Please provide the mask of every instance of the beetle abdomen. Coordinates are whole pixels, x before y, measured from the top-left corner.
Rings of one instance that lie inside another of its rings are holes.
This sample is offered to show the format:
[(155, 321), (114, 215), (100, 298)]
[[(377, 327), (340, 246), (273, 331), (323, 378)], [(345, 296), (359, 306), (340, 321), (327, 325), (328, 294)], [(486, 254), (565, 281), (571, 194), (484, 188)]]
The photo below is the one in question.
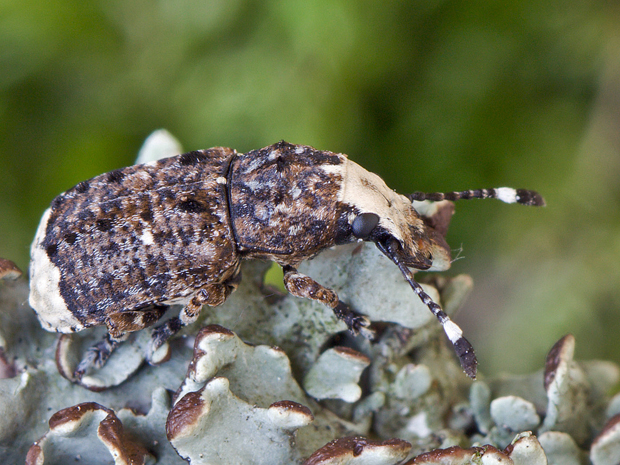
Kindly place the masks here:
[(33, 246), (33, 253), (40, 256), (31, 270), (31, 304), (39, 314), (41, 320), (64, 321), (60, 326), (51, 321), (47, 324), (58, 331), (69, 332), (84, 326), (101, 324), (107, 315), (185, 297), (206, 284), (221, 282), (229, 277), (238, 261), (229, 221), (225, 179), (234, 150), (217, 148), (198, 152), (192, 152), (145, 165), (138, 165), (114, 171), (81, 183), (54, 200), (49, 214), (44, 217)]

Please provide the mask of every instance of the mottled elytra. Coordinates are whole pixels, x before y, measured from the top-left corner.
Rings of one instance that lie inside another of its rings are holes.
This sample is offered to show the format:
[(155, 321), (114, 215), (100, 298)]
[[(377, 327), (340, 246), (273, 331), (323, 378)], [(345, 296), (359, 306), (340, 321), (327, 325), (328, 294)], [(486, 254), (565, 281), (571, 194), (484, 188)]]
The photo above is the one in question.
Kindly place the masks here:
[(197, 318), (203, 305), (220, 306), (239, 283), (241, 259), (270, 259), (283, 266), (285, 287), (292, 295), (313, 299), (329, 306), (352, 332), (371, 337), (370, 321), (341, 302), (336, 293), (297, 271), (298, 264), (329, 247), (360, 240), (372, 241), (400, 270), (414, 291), (440, 321), (468, 376), (475, 378), (477, 362), (472, 348), (459, 329), (415, 281), (411, 269), (437, 271), (449, 269), (451, 262), (450, 250), (444, 238), (452, 209), (449, 202), (433, 204), (429, 202), (475, 198), (496, 198), (505, 202), (539, 206), (545, 203), (537, 192), (507, 188), (444, 193), (400, 195), (388, 188), (381, 178), (339, 154), (282, 142), (243, 154), (221, 147), (187, 153), (153, 162), (120, 169), (82, 182), (56, 198), (42, 218), (31, 249), (30, 302), (45, 330), (69, 333), (93, 326), (106, 325), (108, 333), (105, 339), (89, 350), (74, 372), (77, 379), (89, 368), (103, 365), (113, 349), (131, 333), (159, 321), (170, 304), (184, 304), (179, 316), (166, 321), (154, 330), (147, 358), (173, 334)]

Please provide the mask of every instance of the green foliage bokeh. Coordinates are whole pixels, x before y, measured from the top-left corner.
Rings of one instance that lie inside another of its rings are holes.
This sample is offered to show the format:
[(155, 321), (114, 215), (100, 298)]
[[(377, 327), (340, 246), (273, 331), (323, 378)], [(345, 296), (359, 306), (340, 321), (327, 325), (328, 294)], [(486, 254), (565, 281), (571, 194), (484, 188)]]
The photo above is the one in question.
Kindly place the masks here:
[(541, 366), (547, 349), (568, 331), (577, 336), (579, 358), (599, 357), (620, 361), (617, 335), (620, 328), (620, 194), (620, 76), (619, 7), (614, 2), (527, 0), (516, 2), (318, 0), (157, 0), (0, 0), (0, 255), (27, 269), (29, 246), (40, 216), (54, 196), (82, 180), (131, 163), (144, 138), (156, 128), (168, 128), (189, 150), (221, 145), (245, 151), (283, 140), (344, 153), (378, 175), (399, 192), (450, 190), (507, 185), (537, 189), (546, 197), (548, 208), (534, 209), (502, 205), (497, 202), (459, 203), (448, 238), (458, 257), (451, 272), (472, 274), (476, 289), (458, 320), (479, 352), (481, 372), (524, 371)]

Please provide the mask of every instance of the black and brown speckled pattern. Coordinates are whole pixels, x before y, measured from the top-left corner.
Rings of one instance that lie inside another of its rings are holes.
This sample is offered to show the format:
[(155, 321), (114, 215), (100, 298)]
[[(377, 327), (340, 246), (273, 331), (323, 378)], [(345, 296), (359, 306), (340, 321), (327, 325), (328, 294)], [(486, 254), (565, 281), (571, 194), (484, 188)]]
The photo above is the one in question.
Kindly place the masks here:
[[(29, 300), (46, 330), (72, 333), (89, 326), (106, 324), (109, 333), (104, 340), (89, 350), (70, 378), (78, 381), (90, 366), (101, 366), (128, 332), (139, 330), (159, 320), (170, 302), (186, 304), (179, 317), (171, 318), (154, 330), (147, 359), (156, 363), (162, 358), (152, 357), (165, 340), (196, 319), (203, 305), (219, 306), (238, 285), (240, 259), (268, 258), (283, 266), (285, 287), (294, 295), (316, 300), (330, 307), (352, 332), (371, 337), (370, 321), (341, 302), (336, 293), (297, 271), (297, 265), (327, 248), (359, 239), (373, 241), (399, 268), (410, 285), (444, 327), (466, 373), (475, 379), (477, 363), (471, 345), (462, 335), (462, 331), (420, 287), (409, 268), (443, 271), (450, 267), (452, 257), (444, 236), (454, 207), (449, 203), (412, 205), (412, 200), (453, 198), (468, 198), (470, 192), (447, 194), (413, 194), (409, 198), (393, 192), (380, 177), (349, 161), (345, 155), (282, 142), (243, 155), (222, 147), (183, 154), (155, 162), (116, 170), (83, 182), (56, 198), (44, 215), (32, 245), (31, 288)], [(481, 198), (492, 196), (509, 203), (544, 205), (542, 197), (529, 191), (501, 188), (482, 192)], [(377, 219), (367, 230), (351, 227), (360, 214)]]
[(86, 326), (102, 324), (108, 315), (119, 312), (128, 312), (174, 299), (188, 297), (207, 284), (225, 282), (236, 270), (238, 259), (229, 220), (226, 186), (217, 178), (225, 178), (235, 151), (224, 148), (188, 153), (149, 164), (133, 166), (101, 175), (79, 184), (54, 200), (43, 245), (50, 259), (61, 271), (60, 292), (70, 311)]
[(276, 144), (238, 156), (234, 160), (229, 175), (229, 188), (234, 231), (240, 253), (246, 258), (260, 257), (273, 259), (281, 264), (294, 264), (315, 255), (320, 251), (339, 242), (339, 234), (349, 229), (344, 208), (337, 200), (342, 183), (342, 176), (323, 170), (325, 166), (342, 164), (346, 159), (344, 155), (318, 150), (308, 146), (294, 145), (282, 141)]

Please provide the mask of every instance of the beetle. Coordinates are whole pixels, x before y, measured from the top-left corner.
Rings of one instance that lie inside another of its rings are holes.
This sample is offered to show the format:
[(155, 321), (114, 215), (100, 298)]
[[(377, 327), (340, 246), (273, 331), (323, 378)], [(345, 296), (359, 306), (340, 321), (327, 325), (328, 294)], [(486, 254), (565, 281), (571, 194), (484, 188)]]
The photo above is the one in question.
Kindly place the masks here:
[(336, 293), (297, 271), (298, 265), (327, 248), (355, 241), (370, 241), (398, 267), (413, 290), (441, 322), (466, 374), (475, 379), (477, 363), (473, 348), (456, 325), (415, 281), (411, 270), (444, 271), (451, 266), (450, 250), (444, 238), (445, 227), (436, 223), (423, 202), (492, 197), (510, 203), (539, 206), (545, 202), (535, 191), (507, 188), (473, 190), (460, 192), (401, 195), (390, 189), (379, 176), (368, 171), (342, 154), (282, 142), (243, 154), (224, 147), (195, 151), (106, 173), (80, 183), (54, 199), (42, 218), (31, 248), (29, 301), (44, 329), (67, 334), (103, 324), (108, 328), (105, 338), (87, 352), (73, 374), (78, 380), (89, 368), (102, 366), (116, 346), (130, 334), (157, 322), (172, 303), (184, 305), (180, 313), (154, 329), (147, 358), (172, 335), (197, 318), (203, 305), (220, 306), (240, 282), (240, 260), (269, 259), (283, 266), (285, 287), (294, 296), (312, 299), (327, 305), (352, 333), (372, 337), (369, 320), (342, 302)]

